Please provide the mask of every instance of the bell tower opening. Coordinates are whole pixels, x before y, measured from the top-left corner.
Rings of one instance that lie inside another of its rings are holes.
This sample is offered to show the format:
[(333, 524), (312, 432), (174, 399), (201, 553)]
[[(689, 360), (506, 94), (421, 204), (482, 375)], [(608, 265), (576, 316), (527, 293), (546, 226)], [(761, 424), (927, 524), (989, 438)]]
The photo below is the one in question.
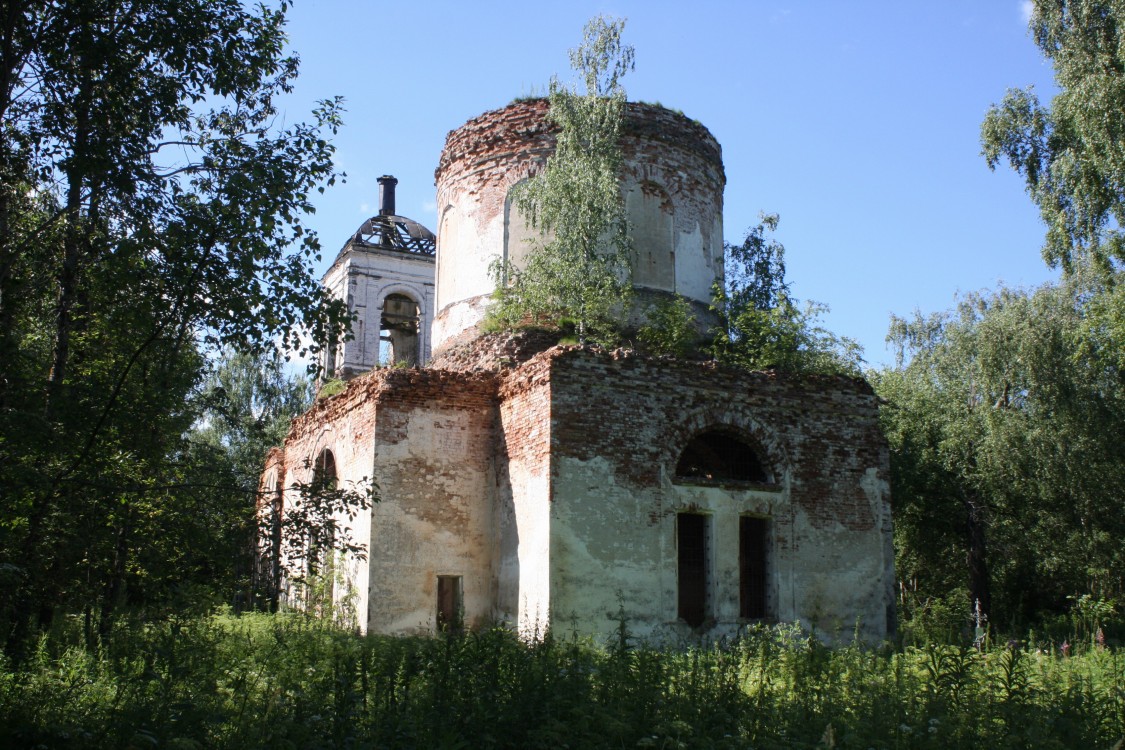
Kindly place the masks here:
[(383, 366), (404, 365), (409, 367), (419, 364), (419, 307), (413, 300), (403, 294), (390, 294), (384, 300), (380, 324), (379, 364)]

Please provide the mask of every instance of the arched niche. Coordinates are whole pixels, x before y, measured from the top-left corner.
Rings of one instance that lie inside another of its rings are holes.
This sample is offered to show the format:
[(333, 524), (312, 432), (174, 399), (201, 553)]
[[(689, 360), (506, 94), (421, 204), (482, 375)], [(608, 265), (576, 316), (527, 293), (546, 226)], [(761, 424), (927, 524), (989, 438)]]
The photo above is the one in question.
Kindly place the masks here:
[(536, 246), (543, 241), (543, 234), (535, 228), (519, 208), (515, 199), (520, 186), (527, 182), (526, 177), (508, 189), (504, 206), (504, 262), (516, 269), (524, 270), (529, 255)]
[(625, 193), (625, 206), (630, 225), (632, 244), (633, 283), (637, 286), (666, 291), (675, 291), (674, 205), (667, 191), (660, 185), (650, 180), (644, 180), (629, 186)]
[(439, 304), (443, 304), (442, 300), (454, 295), (456, 291), (456, 278), (457, 270), (453, 262), (455, 257), (459, 240), (459, 226), (458, 215), (452, 205), (446, 205), (442, 211), (438, 226), (437, 238), (436, 242), (437, 246), (435, 265), (435, 295)]

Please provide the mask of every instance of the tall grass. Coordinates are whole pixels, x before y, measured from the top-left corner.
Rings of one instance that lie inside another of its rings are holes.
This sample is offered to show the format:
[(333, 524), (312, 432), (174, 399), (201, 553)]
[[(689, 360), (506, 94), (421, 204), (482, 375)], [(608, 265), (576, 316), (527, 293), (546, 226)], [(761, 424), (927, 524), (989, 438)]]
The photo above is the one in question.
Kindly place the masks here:
[(614, 643), (599, 645), (554, 636), (525, 644), (503, 629), (439, 638), (360, 637), (293, 615), (221, 616), (120, 629), (97, 656), (70, 645), (64, 633), (43, 640), (29, 663), (0, 662), (0, 747), (93, 748), (424, 748), (1110, 748), (1125, 735), (1125, 661), (1118, 649), (1085, 646), (1065, 656), (1057, 649), (1014, 644), (977, 649), (944, 645), (875, 649), (855, 645), (829, 648), (795, 627), (754, 628), (735, 641), (666, 651), (632, 643), (624, 631)]

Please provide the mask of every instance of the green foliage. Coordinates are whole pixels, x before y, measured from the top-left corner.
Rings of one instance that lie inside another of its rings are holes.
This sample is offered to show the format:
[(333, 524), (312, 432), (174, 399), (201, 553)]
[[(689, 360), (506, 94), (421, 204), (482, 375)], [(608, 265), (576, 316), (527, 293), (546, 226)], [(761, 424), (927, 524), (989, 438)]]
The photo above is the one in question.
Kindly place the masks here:
[(496, 260), (491, 269), (497, 285), (496, 297), (490, 309), (493, 327), (510, 329), (527, 324), (560, 324), (565, 318), (573, 319), (580, 342), (615, 343), (622, 310), (627, 309), (630, 295), (627, 222), (619, 182), (622, 159), (619, 141), (627, 99), (619, 79), (633, 68), (633, 49), (619, 40), (625, 22), (598, 17), (586, 24), (583, 44), (570, 51), (571, 65), (585, 83), (584, 95), (552, 78), (549, 93), (549, 120), (558, 128), (555, 151), (541, 172), (514, 189), (514, 205), (540, 233), (522, 269)]
[(1069, 595), (1119, 598), (1125, 584), (1125, 561), (1119, 541), (1125, 533), (1119, 506), (1125, 487), (1125, 446), (1118, 437), (1125, 431), (1125, 396), (1115, 354), (1104, 358), (1088, 311), (1099, 309), (1104, 291), (1049, 286), (1030, 292), (1007, 290), (967, 296), (954, 311), (910, 320), (894, 319), (889, 339), (900, 348), (899, 364), (871, 376), (877, 394), (888, 402), (880, 413), (891, 448), (891, 479), (895, 495), (896, 567), (900, 576), (942, 596), (967, 587), (970, 601), (979, 599), (993, 622), (1026, 622), (1046, 612), (1064, 612)]
[(1125, 126), (1125, 6), (1117, 0), (1036, 0), (1030, 28), (1038, 47), (1053, 64), (1059, 92), (1045, 108), (1032, 89), (1010, 90), (1000, 104), (992, 106), (981, 127), (982, 152), (993, 169), (1003, 157), (1025, 179), (1028, 193), (1039, 208), (1047, 230), (1043, 255), (1052, 267), (1060, 263), (1069, 274), (1089, 265), (1104, 274), (1125, 259), (1125, 152), (1121, 148)]
[(898, 636), (905, 645), (922, 646), (929, 644), (954, 645), (964, 643), (971, 622), (969, 608), (966, 603), (970, 600), (966, 589), (954, 590), (944, 595), (933, 595), (923, 594), (918, 591), (916, 581), (911, 581), (909, 586), (905, 583), (900, 584), (899, 619)]
[(1104, 637), (1103, 628), (1119, 624), (1117, 606), (1114, 600), (1095, 597), (1088, 594), (1077, 596), (1071, 596), (1067, 598), (1071, 601), (1071, 617), (1073, 633), (1076, 640), (1084, 640), (1088, 642), (1096, 642), (1100, 631)]
[(658, 355), (668, 355), (682, 357), (690, 353), (698, 337), (695, 321), (694, 311), (689, 300), (677, 294), (670, 298), (662, 299), (648, 310), (646, 317), (648, 322), (638, 331), (638, 339), (644, 349)]
[(819, 324), (820, 316), (828, 311), (828, 307), (811, 301), (802, 308), (790, 296), (788, 283), (785, 279), (784, 247), (767, 235), (776, 229), (779, 220), (776, 214), (763, 214), (760, 223), (749, 231), (742, 245), (726, 245), (725, 283), (714, 286), (712, 310), (718, 314), (720, 321), (709, 348), (716, 360), (752, 369), (776, 368), (796, 372), (859, 375), (862, 359), (860, 346), (853, 340), (835, 335)]
[(820, 316), (828, 310), (827, 306), (810, 302), (800, 309), (786, 297), (777, 306), (768, 310), (746, 308), (736, 311), (726, 306), (723, 294), (716, 289), (715, 306), (723, 311), (725, 326), (720, 329), (712, 345), (712, 351), (717, 359), (751, 369), (774, 368), (787, 371), (859, 376), (862, 359), (860, 347), (854, 340), (838, 336), (819, 324)]
[(741, 244), (724, 243), (725, 267), (725, 285), (723, 290), (728, 307), (737, 310), (749, 308), (766, 311), (777, 307), (790, 297), (790, 285), (786, 279), (785, 252), (784, 246), (770, 235), (777, 230), (780, 219), (779, 215), (762, 213), (756, 226), (750, 228)]
[(215, 462), (234, 445), (218, 437), (221, 452), (187, 438), (209, 407), (227, 406), (197, 399), (209, 356), (226, 346), (263, 355), (278, 341), (300, 349), (302, 319), (316, 342), (341, 333), (347, 321), (344, 306), (329, 299), (311, 273), (320, 245), (300, 221), (312, 208), (308, 195), (335, 179), (327, 136), (340, 125), (340, 102), (322, 102), (309, 122), (280, 129), (275, 100), (291, 90), (297, 59), (284, 53), (284, 11), (230, 0), (144, 0), (128, 3), (87, 1), (9, 4), (0, 21), (0, 378), (0, 571), (0, 640), (28, 647), (35, 631), (72, 612), (83, 613), (91, 645), (111, 631), (115, 618), (137, 610), (160, 615), (172, 607), (207, 605), (207, 584), (230, 595), (235, 547), (246, 553), (254, 504), (248, 457)]
[(307, 376), (292, 377), (286, 370), (286, 364), (278, 349), (269, 349), (261, 357), (226, 349), (208, 373), (203, 383), (200, 398), (204, 409), (203, 418), (192, 431), (191, 440), (201, 447), (224, 453), (231, 464), (241, 486), (253, 491), (257, 486), (267, 451), (274, 446), (280, 445), (288, 432), (291, 420), (305, 411), (312, 402), (312, 384)]
[(395, 638), (353, 635), (299, 615), (177, 619), (156, 626), (114, 629), (98, 656), (69, 646), (65, 632), (45, 639), (20, 671), (0, 657), (0, 745), (15, 747), (111, 748), (134, 746), (240, 748), (250, 747), (699, 748), (948, 748), (1109, 747), (1125, 735), (1125, 664), (1116, 648), (1079, 648), (1064, 656), (1056, 644), (1015, 644), (979, 650), (938, 644), (900, 650), (870, 650), (855, 644), (831, 649), (792, 626), (755, 627), (731, 643), (669, 651), (620, 640), (608, 648), (553, 637), (527, 644), (501, 629), (435, 638)]

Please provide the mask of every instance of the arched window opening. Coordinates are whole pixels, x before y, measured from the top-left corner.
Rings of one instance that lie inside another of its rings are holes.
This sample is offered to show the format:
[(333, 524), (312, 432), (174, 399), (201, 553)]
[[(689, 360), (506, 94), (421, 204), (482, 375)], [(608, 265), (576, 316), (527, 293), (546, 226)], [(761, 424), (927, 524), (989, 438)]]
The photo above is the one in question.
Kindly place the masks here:
[(417, 365), (419, 357), (419, 306), (414, 300), (402, 294), (390, 294), (384, 300), (380, 326), (379, 364), (384, 367), (399, 364), (407, 366)]
[(254, 571), (255, 598), (272, 611), (276, 611), (282, 586), (282, 564), (283, 496), (278, 484), (278, 477), (275, 471), (270, 471), (264, 480), (258, 502), (257, 517), (258, 525), (256, 565)]
[(331, 450), (325, 449), (320, 454), (317, 459), (314, 469), (314, 475), (313, 482), (317, 490), (335, 490), (337, 482), (337, 473), (335, 460)]
[(281, 557), (283, 525), (283, 495), (279, 489), (271, 488), (269, 493), (273, 496), (270, 503), (269, 524), (269, 580), (272, 588), (280, 580), (281, 568)]
[(306, 555), (306, 574), (310, 581), (320, 576), (326, 582), (330, 592), (333, 573), (332, 564), (332, 551), (335, 541), (335, 531), (329, 511), (332, 503), (326, 496), (336, 491), (338, 480), (336, 464), (331, 450), (324, 449), (318, 457), (313, 470), (312, 486), (314, 497), (312, 501), (318, 509), (310, 514)]
[(755, 449), (736, 434), (722, 430), (712, 430), (698, 435), (686, 446), (679, 459), (675, 472), (675, 479), (702, 482), (744, 482), (765, 483), (771, 480)]

